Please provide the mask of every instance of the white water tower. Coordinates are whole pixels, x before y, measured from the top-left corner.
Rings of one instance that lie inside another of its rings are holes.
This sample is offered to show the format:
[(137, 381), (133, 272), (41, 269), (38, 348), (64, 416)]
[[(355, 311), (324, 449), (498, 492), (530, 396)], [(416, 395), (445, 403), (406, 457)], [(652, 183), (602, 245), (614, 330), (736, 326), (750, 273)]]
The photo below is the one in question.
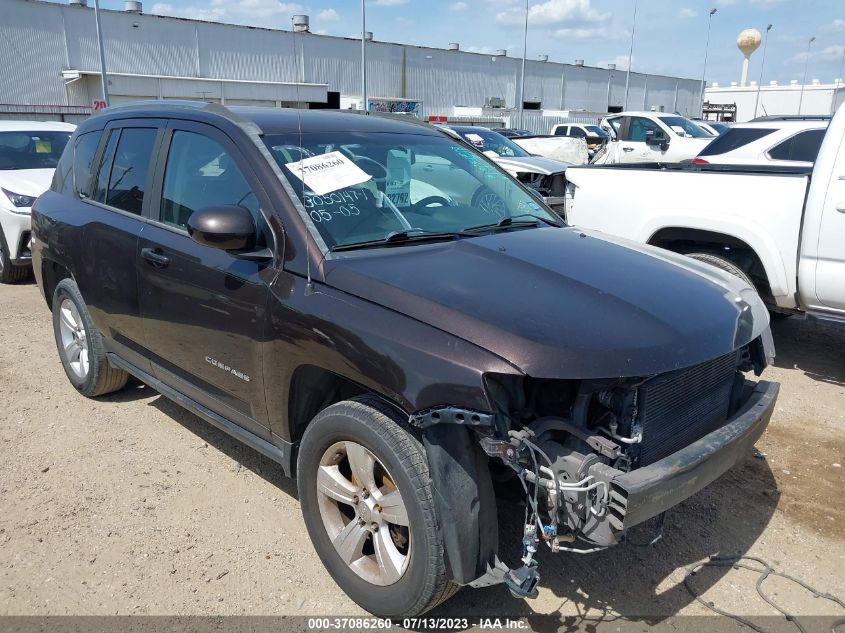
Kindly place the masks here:
[(738, 36), (737, 41), (737, 46), (744, 56), (741, 78), (739, 86), (747, 86), (747, 80), (750, 57), (753, 52), (757, 50), (760, 45), (762, 37), (760, 32), (752, 28), (743, 30)]

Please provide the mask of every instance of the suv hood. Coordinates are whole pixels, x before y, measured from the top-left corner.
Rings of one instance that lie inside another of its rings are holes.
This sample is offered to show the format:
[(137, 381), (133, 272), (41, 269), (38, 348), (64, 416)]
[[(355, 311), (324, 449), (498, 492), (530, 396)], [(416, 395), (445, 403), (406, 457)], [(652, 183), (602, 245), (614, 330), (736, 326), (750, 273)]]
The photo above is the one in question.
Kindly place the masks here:
[(768, 315), (756, 292), (739, 280), (712, 267), (666, 251), (571, 228), (549, 227), (511, 231), (443, 243), (410, 245), (352, 252), (325, 262), (326, 283), (334, 287), (429, 324), (500, 356), (530, 376), (546, 378), (603, 378), (651, 375), (700, 363), (737, 349), (760, 335), (768, 327)]
[(9, 170), (0, 170), (0, 187), (17, 194), (38, 197), (50, 187), (54, 172), (54, 168), (47, 168), (45, 169)]
[(491, 159), (511, 174), (515, 174), (519, 172), (537, 173), (546, 175), (565, 172), (570, 163), (537, 156), (523, 157), (512, 157), (490, 156)]

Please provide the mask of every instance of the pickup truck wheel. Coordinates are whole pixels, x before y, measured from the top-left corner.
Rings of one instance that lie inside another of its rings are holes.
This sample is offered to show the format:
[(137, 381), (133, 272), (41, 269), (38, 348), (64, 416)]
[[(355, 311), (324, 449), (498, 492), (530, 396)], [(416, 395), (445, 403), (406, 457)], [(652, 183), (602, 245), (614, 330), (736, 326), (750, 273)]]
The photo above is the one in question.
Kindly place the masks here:
[(754, 283), (744, 271), (728, 259), (709, 253), (686, 253), (687, 256), (702, 262), (709, 264), (733, 275), (741, 279), (751, 286), (755, 287)]
[(57, 284), (53, 297), (53, 329), (59, 355), (66, 374), (72, 385), (82, 394), (89, 397), (100, 396), (123, 388), (127, 383), (128, 375), (125, 371), (111, 366), (107, 359), (101, 336), (91, 318), (75, 282), (71, 279), (64, 279)]
[(318, 555), (335, 582), (357, 603), (369, 612), (382, 617), (398, 618), (418, 615), (451, 597), (459, 587), (448, 578), (426, 457), (420, 442), (397, 423), (395, 414), (375, 399), (366, 397), (335, 404), (323, 410), (310, 422), (302, 438), (297, 464), (298, 491), (305, 523)]
[(17, 283), (24, 280), (29, 276), (31, 268), (27, 266), (16, 266), (11, 263), (10, 253), (1, 227), (0, 229), (0, 283), (5, 284)]

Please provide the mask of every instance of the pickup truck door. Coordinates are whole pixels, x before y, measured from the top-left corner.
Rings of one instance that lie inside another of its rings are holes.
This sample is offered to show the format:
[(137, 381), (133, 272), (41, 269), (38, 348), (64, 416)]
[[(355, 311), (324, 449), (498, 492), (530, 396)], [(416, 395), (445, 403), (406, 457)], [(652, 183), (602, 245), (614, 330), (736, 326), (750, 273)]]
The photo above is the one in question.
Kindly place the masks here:
[(816, 274), (816, 296), (820, 303), (828, 307), (839, 310), (845, 310), (845, 151), (839, 150), (834, 164), (823, 205), (817, 253)]
[(650, 130), (657, 137), (663, 136), (668, 138), (669, 134), (657, 123), (645, 117), (631, 116), (622, 131), (620, 145), (620, 162), (633, 163), (657, 162), (665, 159), (665, 152), (657, 145), (650, 145), (646, 142), (647, 134)]
[(200, 208), (229, 204), (242, 206), (253, 212), (259, 233), (259, 246), (272, 246), (274, 241), (261, 211), (271, 205), (253, 171), (233, 142), (216, 128), (198, 123), (173, 120), (167, 127), (156, 161), (155, 188), (150, 192), (154, 206), (139, 242), (137, 255), (141, 314), (155, 377), (186, 396), (265, 440), (270, 439), (262, 366), (269, 286), (276, 272), (271, 262), (240, 259), (226, 251), (193, 242), (185, 228), (189, 215)]

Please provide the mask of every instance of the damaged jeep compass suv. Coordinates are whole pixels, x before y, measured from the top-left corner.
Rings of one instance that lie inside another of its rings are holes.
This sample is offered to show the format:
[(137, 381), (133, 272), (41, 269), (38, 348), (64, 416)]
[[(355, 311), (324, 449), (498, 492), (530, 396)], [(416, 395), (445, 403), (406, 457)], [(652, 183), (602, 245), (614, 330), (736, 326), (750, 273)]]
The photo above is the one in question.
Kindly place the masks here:
[[(122, 388), (131, 375), (274, 460), (296, 478), (305, 525), (328, 572), (350, 597), (375, 615), (398, 617), (422, 613), (466, 585), (478, 587), (504, 582), (516, 596), (533, 596), (539, 579), (534, 553), (539, 547), (584, 553), (617, 544), (631, 527), (657, 516), (710, 483), (744, 456), (769, 422), (779, 385), (745, 378), (747, 372), (761, 373), (773, 355), (766, 308), (751, 288), (732, 276), (685, 257), (566, 226), (531, 193), (479, 152), (424, 124), (352, 113), (238, 108), (187, 102), (153, 102), (110, 108), (80, 125), (63, 155), (50, 190), (38, 199), (33, 212), (33, 263), (39, 285), (51, 309), (58, 352), (69, 380), (82, 395), (97, 396)], [(501, 546), (522, 561), (511, 569), (498, 558), (496, 502), (490, 471), (524, 486), (528, 519), (523, 533)], [(498, 198), (494, 206), (475, 205), (480, 195)]]

